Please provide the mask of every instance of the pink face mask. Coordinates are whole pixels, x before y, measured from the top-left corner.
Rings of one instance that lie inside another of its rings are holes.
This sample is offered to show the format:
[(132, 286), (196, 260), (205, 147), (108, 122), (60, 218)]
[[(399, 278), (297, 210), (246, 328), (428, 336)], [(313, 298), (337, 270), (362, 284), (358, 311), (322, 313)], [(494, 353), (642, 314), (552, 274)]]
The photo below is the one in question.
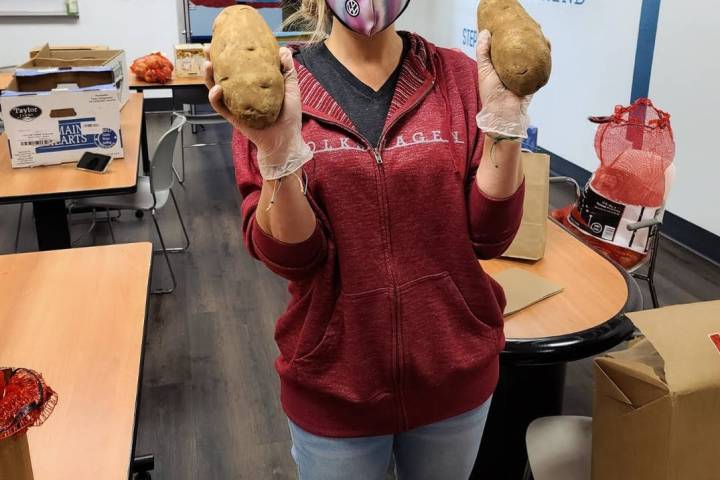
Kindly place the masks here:
[(394, 23), (407, 7), (410, 0), (325, 0), (328, 6), (336, 17), (347, 27), (356, 32), (367, 36), (371, 36), (384, 30)]

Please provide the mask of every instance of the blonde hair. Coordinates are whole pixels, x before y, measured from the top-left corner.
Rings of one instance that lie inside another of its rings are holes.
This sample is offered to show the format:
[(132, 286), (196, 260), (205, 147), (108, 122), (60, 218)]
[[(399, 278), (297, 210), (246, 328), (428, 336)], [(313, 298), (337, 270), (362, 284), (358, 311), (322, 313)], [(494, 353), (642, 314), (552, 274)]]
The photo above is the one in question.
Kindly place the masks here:
[(328, 8), (325, 0), (301, 0), (299, 9), (283, 21), (283, 28), (291, 26), (295, 29), (312, 32), (312, 33), (307, 43), (317, 43), (323, 41), (328, 35), (331, 22), (331, 13)]

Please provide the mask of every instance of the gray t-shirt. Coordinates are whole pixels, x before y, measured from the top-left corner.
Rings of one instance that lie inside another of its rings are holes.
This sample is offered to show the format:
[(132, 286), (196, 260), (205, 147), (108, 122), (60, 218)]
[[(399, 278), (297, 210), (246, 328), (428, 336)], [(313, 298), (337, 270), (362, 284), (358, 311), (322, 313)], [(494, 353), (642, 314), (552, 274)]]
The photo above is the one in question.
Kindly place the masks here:
[(403, 62), (407, 53), (409, 42), (403, 35), (403, 53), (398, 66), (382, 87), (377, 92), (354, 76), (330, 51), (324, 43), (302, 48), (296, 55), (296, 59), (309, 70), (321, 85), (333, 98), (344, 111), (362, 136), (374, 147), (379, 147), (379, 143), (393, 97)]

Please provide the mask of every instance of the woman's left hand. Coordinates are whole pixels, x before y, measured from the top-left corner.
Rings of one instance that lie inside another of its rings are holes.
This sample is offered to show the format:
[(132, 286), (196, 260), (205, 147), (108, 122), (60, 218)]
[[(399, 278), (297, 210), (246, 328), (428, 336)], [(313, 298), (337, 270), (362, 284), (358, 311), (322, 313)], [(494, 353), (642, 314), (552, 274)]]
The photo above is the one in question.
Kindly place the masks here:
[(527, 131), (529, 124), (528, 108), (533, 96), (520, 97), (507, 89), (501, 81), (492, 63), (490, 55), (490, 44), (491, 36), (489, 31), (485, 30), (478, 34), (477, 58), (479, 77), (479, 92), (482, 109), (477, 116), (477, 125), (483, 132), (503, 136), (521, 138), (527, 138)]

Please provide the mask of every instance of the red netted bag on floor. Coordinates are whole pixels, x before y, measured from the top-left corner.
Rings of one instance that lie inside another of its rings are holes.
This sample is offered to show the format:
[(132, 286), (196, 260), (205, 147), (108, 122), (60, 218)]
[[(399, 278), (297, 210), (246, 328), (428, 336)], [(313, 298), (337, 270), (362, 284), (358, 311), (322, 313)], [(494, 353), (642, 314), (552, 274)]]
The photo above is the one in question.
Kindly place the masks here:
[(172, 73), (174, 69), (172, 62), (159, 52), (155, 52), (135, 60), (131, 66), (131, 71), (140, 79), (149, 83), (168, 83), (172, 78)]
[(599, 124), (595, 140), (595, 149), (601, 163), (584, 190), (576, 205), (553, 212), (553, 217), (582, 233), (591, 246), (608, 254), (626, 268), (631, 268), (647, 255), (649, 247), (649, 232), (647, 228), (633, 232), (627, 229), (628, 225), (654, 218), (664, 206), (674, 174), (675, 143), (669, 114), (656, 108), (649, 99), (640, 99), (629, 107), (617, 106), (611, 117), (591, 117), (592, 122)]
[(57, 394), (45, 383), (41, 375), (31, 370), (25, 369), (14, 369), (6, 368), (0, 370), (0, 441), (26, 432), (28, 428), (41, 425), (51, 414), (58, 400)]
[(211, 7), (216, 8), (222, 8), (232, 6), (238, 3), (236, 0), (191, 0), (191, 4), (192, 3), (199, 6)]

